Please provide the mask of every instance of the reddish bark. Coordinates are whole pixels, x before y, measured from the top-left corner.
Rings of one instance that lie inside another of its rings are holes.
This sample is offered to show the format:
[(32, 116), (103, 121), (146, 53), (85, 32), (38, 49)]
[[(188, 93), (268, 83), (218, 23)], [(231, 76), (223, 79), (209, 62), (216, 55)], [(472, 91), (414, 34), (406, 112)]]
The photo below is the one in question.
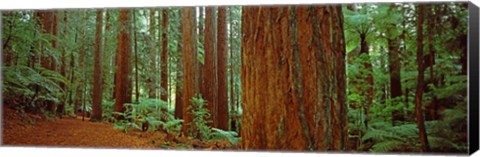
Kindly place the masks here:
[(217, 124), (217, 128), (225, 130), (228, 130), (228, 124), (229, 118), (228, 107), (227, 72), (227, 22), (226, 7), (218, 7), (218, 27), (217, 40), (217, 80), (218, 78), (217, 86), (218, 84), (217, 93), (218, 91), (217, 98), (217, 110), (216, 114)]
[(161, 99), (165, 101), (167, 101), (168, 95), (167, 93), (168, 89), (168, 50), (168, 38), (167, 34), (168, 30), (168, 14), (167, 9), (163, 9), (162, 14), (162, 30), (163, 28), (162, 35), (162, 45), (161, 64), (161, 88), (162, 86), (161, 95)]
[[(130, 11), (127, 9), (120, 9), (120, 13), (119, 17), (120, 21), (120, 32), (118, 36), (117, 61), (116, 59), (117, 66), (117, 70), (115, 76), (115, 99), (114, 112), (124, 112), (125, 110), (124, 103), (130, 103), (131, 99), (128, 99), (130, 93), (128, 90), (128, 84), (130, 84), (128, 76), (130, 71), (128, 70), (129, 66), (130, 48), (131, 50), (130, 44), (130, 40), (129, 17)], [(115, 113), (115, 119), (123, 119), (124, 117)]]
[(101, 50), (102, 38), (101, 39), (103, 32), (102, 28), (103, 18), (103, 11), (100, 9), (98, 9), (96, 15), (96, 26), (95, 41), (94, 64), (94, 70), (93, 75), (94, 83), (93, 88), (92, 111), (91, 120), (97, 121), (101, 121), (102, 119), (102, 97), (103, 93), (102, 80), (102, 54)]
[(217, 74), (216, 65), (217, 59), (216, 61), (215, 44), (215, 29), (214, 22), (215, 18), (214, 13), (214, 7), (206, 7), (205, 24), (204, 47), (205, 52), (204, 71), (204, 80), (203, 78), (204, 84), (204, 99), (208, 102), (207, 107), (212, 116), (208, 120), (212, 122), (209, 126), (216, 127), (217, 105)]
[(246, 150), (257, 149), (308, 150), (344, 150), (347, 142), (347, 132), (345, 86), (345, 43), (343, 35), (343, 16), (340, 6), (258, 7), (247, 6), (242, 9), (242, 89), (243, 111), (241, 132), (242, 136), (241, 147)]
[(424, 20), (423, 13), (423, 4), (418, 4), (417, 9), (418, 9), (417, 28), (417, 56), (418, 72), (417, 85), (415, 99), (415, 111), (417, 122), (417, 126), (419, 129), (419, 139), (422, 146), (422, 152), (428, 152), (429, 150), (429, 146), (424, 122), (424, 118), (422, 108), (422, 100), (424, 89), (424, 75), (425, 67), (423, 63), (423, 18)]

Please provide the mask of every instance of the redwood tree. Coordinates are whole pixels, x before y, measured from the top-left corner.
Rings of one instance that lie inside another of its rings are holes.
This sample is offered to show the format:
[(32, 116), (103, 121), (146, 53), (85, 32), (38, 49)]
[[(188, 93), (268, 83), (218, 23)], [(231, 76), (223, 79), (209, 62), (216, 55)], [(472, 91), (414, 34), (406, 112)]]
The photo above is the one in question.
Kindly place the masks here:
[(205, 20), (205, 24), (204, 47), (205, 52), (204, 71), (204, 94), (204, 98), (207, 102), (207, 107), (211, 114), (210, 121), (212, 121), (211, 126), (216, 127), (217, 97), (217, 81), (215, 51), (215, 29), (214, 22), (215, 18), (214, 13), (214, 7), (210, 6), (211, 7), (206, 7)]
[(102, 53), (101, 51), (102, 39), (101, 37), (103, 32), (102, 27), (103, 11), (100, 9), (98, 9), (96, 15), (96, 26), (95, 41), (94, 62), (94, 68), (93, 77), (94, 81), (93, 92), (93, 99), (91, 120), (97, 121), (101, 121), (102, 117), (102, 95), (103, 91), (102, 86), (103, 81), (102, 80)]
[(195, 70), (197, 65), (197, 54), (196, 47), (197, 43), (195, 27), (195, 11), (193, 7), (183, 7), (182, 10), (182, 23), (181, 21), (182, 29), (182, 41), (183, 45), (182, 49), (183, 69), (183, 75), (184, 73), (183, 82), (183, 107), (182, 105), (183, 112), (182, 116), (184, 121), (183, 123), (182, 132), (188, 135), (191, 125), (190, 125), (193, 119), (192, 113), (188, 106), (192, 106), (191, 98), (194, 97), (198, 92), (198, 84)]
[(343, 18), (341, 6), (331, 6), (260, 7), (256, 6), (244, 6), (242, 12), (242, 91), (243, 111), (241, 133), (242, 137), (241, 146), (245, 150), (266, 149), (299, 150), (345, 150), (348, 135), (347, 129), (345, 61), (345, 44), (343, 30)]
[[(131, 42), (129, 31), (129, 17), (130, 11), (127, 9), (120, 9), (119, 20), (120, 18), (120, 26), (119, 24), (120, 32), (118, 38), (117, 55), (116, 59), (117, 69), (115, 75), (115, 99), (114, 112), (124, 112), (125, 110), (124, 103), (130, 103), (131, 99), (127, 99), (132, 97), (127, 95), (131, 94), (128, 89), (128, 84), (130, 84), (129, 79), (129, 60), (131, 48), (130, 46)], [(125, 117), (115, 114), (115, 119), (122, 119)]]
[(168, 64), (168, 40), (167, 36), (168, 30), (168, 10), (163, 8), (162, 13), (162, 44), (161, 63), (161, 89), (162, 87), (161, 94), (161, 98), (163, 101), (167, 101), (168, 99), (168, 94), (167, 96), (168, 90)]
[(227, 68), (226, 64), (227, 60), (227, 23), (226, 7), (218, 7), (218, 19), (217, 48), (217, 80), (218, 78), (217, 86), (218, 84), (217, 93), (218, 91), (217, 98), (217, 108), (216, 117), (217, 123), (216, 127), (224, 130), (228, 130), (228, 123), (229, 119), (228, 108), (227, 72)]

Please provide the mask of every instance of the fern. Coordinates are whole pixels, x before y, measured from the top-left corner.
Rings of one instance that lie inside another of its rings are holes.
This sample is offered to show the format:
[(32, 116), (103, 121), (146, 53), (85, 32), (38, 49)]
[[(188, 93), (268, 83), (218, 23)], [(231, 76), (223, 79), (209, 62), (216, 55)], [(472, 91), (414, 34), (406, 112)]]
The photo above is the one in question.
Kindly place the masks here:
[(235, 145), (240, 141), (240, 138), (239, 138), (237, 133), (233, 131), (226, 131), (216, 128), (212, 128), (212, 140), (227, 140), (230, 144)]

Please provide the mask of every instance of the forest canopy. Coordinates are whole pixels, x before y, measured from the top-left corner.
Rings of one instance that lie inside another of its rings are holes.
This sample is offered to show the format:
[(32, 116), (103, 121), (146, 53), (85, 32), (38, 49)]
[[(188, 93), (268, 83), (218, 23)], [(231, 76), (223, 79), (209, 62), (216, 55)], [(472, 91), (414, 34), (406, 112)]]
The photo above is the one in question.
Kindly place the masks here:
[(253, 6), (214, 6), (106, 9), (28, 10), (2, 11), (2, 47), (3, 107), (13, 110), (20, 115), (35, 114), (54, 122), (69, 119), (86, 118), (95, 123), (107, 123), (114, 129), (140, 136), (153, 132), (166, 136), (160, 139), (150, 138), (157, 148), (189, 149), (194, 148), (248, 150), (352, 151), (357, 152), (435, 152), (464, 153), (468, 152), (467, 121), (467, 47), (468, 16), (467, 3), (377, 3), (329, 5)]

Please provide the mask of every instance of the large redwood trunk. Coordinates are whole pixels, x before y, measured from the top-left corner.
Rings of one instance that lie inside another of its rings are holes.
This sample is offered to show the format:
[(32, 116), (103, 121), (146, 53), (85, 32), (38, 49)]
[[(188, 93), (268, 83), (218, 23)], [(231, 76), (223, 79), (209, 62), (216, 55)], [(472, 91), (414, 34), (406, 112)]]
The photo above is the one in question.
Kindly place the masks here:
[(247, 150), (269, 149), (296, 150), (344, 150), (347, 142), (347, 131), (345, 85), (345, 44), (343, 32), (343, 18), (341, 6), (305, 6), (283, 7), (260, 7), (244, 6), (242, 13), (242, 89), (243, 111), (241, 132), (242, 136), (241, 147)]
[(197, 43), (195, 27), (195, 11), (193, 7), (183, 7), (182, 10), (182, 41), (183, 45), (182, 49), (183, 67), (184, 80), (183, 81), (183, 107), (182, 105), (183, 112), (182, 116), (184, 121), (183, 123), (182, 132), (187, 135), (191, 134), (190, 130), (192, 126), (191, 123), (193, 119), (192, 113), (189, 108), (192, 104), (190, 100), (198, 93), (198, 82), (195, 70), (197, 69), (197, 54), (196, 47)]
[[(127, 87), (132, 83), (129, 80), (129, 61), (130, 53), (131, 49), (130, 44), (131, 41), (129, 31), (130, 31), (129, 24), (130, 26), (129, 17), (130, 11), (127, 9), (120, 9), (120, 13), (119, 17), (120, 21), (120, 32), (118, 36), (117, 59), (116, 61), (117, 65), (117, 70), (115, 74), (115, 99), (114, 112), (124, 112), (125, 110), (124, 103), (130, 103), (131, 99), (131, 94)], [(117, 119), (123, 119), (124, 117), (117, 114), (113, 115)]]
[(229, 120), (228, 107), (227, 72), (227, 22), (226, 7), (218, 7), (218, 18), (217, 49), (217, 77), (218, 81), (217, 83), (218, 87), (217, 92), (218, 92), (217, 97), (217, 110), (216, 114), (217, 124), (217, 128), (225, 130), (228, 130), (228, 124)]
[(206, 7), (205, 24), (204, 47), (205, 52), (204, 71), (204, 90), (203, 94), (205, 94), (204, 97), (208, 104), (207, 107), (212, 116), (208, 120), (212, 122), (209, 126), (216, 127), (217, 118), (216, 120), (217, 112), (217, 80), (216, 65), (215, 40), (215, 29), (214, 22), (215, 18), (214, 13), (214, 7)]
[(103, 93), (102, 82), (102, 62), (101, 64), (102, 58), (102, 54), (101, 50), (102, 42), (102, 31), (103, 11), (100, 9), (98, 9), (96, 15), (96, 28), (95, 39), (96, 45), (95, 43), (94, 62), (94, 70), (93, 77), (94, 81), (93, 92), (93, 98), (92, 111), (91, 120), (96, 121), (101, 121), (102, 119), (102, 97)]
[(415, 110), (417, 122), (417, 126), (419, 129), (419, 139), (422, 146), (422, 152), (428, 152), (429, 150), (429, 145), (428, 141), (424, 122), (424, 118), (422, 108), (422, 100), (424, 89), (424, 75), (425, 67), (423, 61), (423, 17), (423, 4), (417, 4), (418, 13), (417, 24), (417, 56), (418, 72), (417, 85), (415, 99)]
[(163, 9), (162, 12), (162, 30), (163, 28), (162, 35), (162, 45), (161, 64), (161, 88), (162, 86), (161, 95), (161, 99), (165, 101), (167, 101), (168, 95), (167, 93), (168, 89), (168, 63), (168, 45), (167, 41), (168, 41), (167, 37), (168, 27), (168, 14), (167, 9)]

